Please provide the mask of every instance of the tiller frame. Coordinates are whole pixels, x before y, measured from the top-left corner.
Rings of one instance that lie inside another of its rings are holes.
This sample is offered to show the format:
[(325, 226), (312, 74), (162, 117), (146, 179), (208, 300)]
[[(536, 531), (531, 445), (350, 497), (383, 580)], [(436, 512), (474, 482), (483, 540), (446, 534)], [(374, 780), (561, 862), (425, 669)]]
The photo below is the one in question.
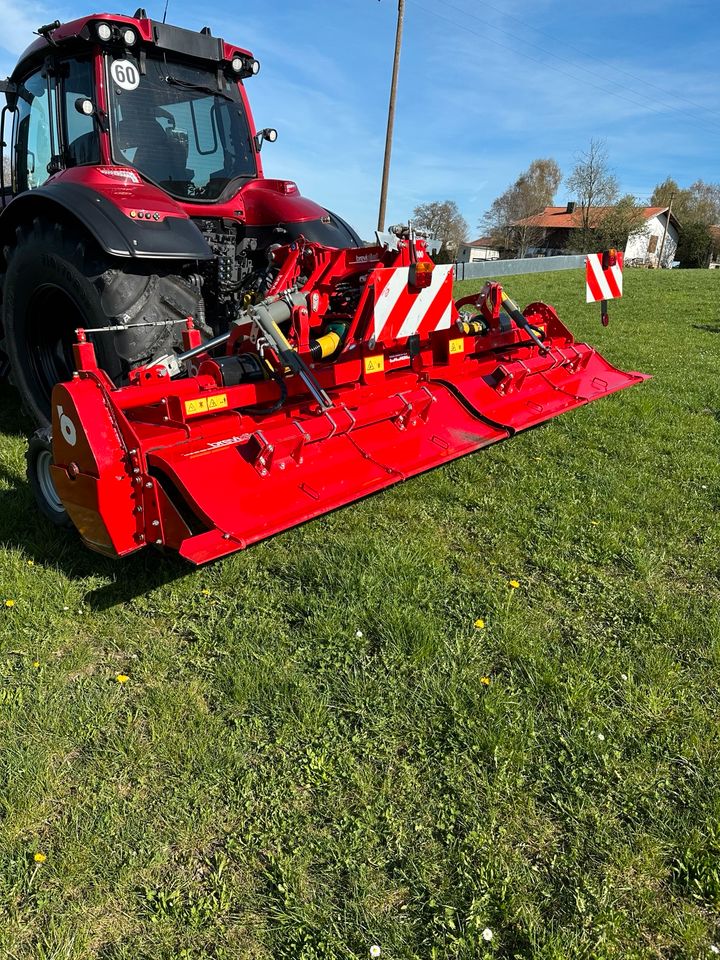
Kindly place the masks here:
[(263, 302), (245, 305), (228, 332), (206, 343), (190, 318), (184, 324), (181, 352), (132, 371), (126, 386), (116, 387), (97, 363), (91, 337), (113, 335), (112, 328), (77, 332), (74, 379), (54, 387), (51, 481), (87, 546), (111, 557), (125, 556), (149, 544), (174, 549), (195, 565), (210, 561), (606, 395), (647, 379), (644, 374), (620, 372), (585, 343), (576, 343), (552, 307), (536, 301), (521, 312), (497, 283), (487, 283), (480, 293), (452, 303), (452, 267), (433, 265), (423, 239), (407, 228), (381, 237), (378, 247), (334, 250), (302, 240), (274, 251), (277, 280)]

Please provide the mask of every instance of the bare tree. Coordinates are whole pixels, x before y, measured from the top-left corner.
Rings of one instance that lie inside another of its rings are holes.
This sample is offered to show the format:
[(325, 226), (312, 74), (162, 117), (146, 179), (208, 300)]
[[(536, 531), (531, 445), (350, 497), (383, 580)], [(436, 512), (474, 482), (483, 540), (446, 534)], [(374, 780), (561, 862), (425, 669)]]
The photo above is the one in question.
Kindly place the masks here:
[(610, 170), (605, 142), (601, 140), (592, 139), (588, 148), (577, 156), (575, 166), (566, 183), (580, 207), (581, 225), (579, 240), (582, 250), (586, 250), (593, 239), (592, 234), (593, 228), (598, 228), (601, 217), (596, 208), (601, 207), (609, 207), (615, 203), (619, 194), (619, 185), (616, 177)]
[(413, 223), (422, 230), (426, 230), (443, 243), (440, 251), (435, 258), (438, 262), (451, 262), (457, 254), (457, 250), (468, 238), (469, 228), (456, 203), (450, 199), (442, 202), (436, 201), (417, 205), (413, 212)]
[(556, 161), (552, 158), (536, 159), (493, 203), (482, 219), (482, 227), (490, 232), (495, 242), (503, 248), (516, 251), (519, 256), (524, 256), (528, 247), (542, 236), (542, 229), (531, 223), (524, 222), (540, 213), (551, 204), (562, 179), (562, 173)]

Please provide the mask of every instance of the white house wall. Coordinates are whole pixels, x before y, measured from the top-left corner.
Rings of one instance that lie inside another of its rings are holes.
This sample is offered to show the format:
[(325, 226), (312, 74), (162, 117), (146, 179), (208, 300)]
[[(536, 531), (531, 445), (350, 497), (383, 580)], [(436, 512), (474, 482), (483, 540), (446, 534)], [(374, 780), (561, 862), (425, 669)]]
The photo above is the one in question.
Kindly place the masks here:
[[(630, 237), (626, 246), (625, 255), (626, 261), (639, 260), (646, 262), (657, 262), (660, 251), (667, 213), (662, 213), (647, 220), (647, 233)], [(663, 264), (669, 264), (674, 260), (678, 242), (678, 231), (674, 224), (670, 221), (663, 253)], [(650, 251), (653, 236), (656, 238), (653, 252)]]

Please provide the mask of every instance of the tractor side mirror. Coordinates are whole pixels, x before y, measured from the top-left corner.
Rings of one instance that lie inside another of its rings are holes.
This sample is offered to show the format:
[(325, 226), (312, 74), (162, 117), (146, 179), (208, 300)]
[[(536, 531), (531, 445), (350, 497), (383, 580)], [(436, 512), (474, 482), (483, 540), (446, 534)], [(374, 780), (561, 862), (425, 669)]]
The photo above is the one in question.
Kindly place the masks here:
[(258, 132), (254, 138), (257, 152), (261, 151), (263, 143), (266, 139), (269, 142), (276, 142), (278, 135), (277, 130), (272, 128), (264, 128)]
[(4, 93), (6, 98), (7, 107), (11, 112), (15, 111), (17, 105), (18, 91), (18, 85), (9, 79), (0, 80), (0, 93)]

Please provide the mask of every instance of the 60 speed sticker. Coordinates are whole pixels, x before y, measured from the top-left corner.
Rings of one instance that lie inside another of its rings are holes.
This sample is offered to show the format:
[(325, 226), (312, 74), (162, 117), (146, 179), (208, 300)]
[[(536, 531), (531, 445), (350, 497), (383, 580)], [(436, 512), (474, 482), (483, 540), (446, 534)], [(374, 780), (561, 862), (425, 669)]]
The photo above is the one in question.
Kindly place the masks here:
[(111, 68), (111, 76), (115, 84), (123, 90), (130, 91), (137, 89), (139, 85), (139, 72), (137, 68), (130, 60), (123, 59), (113, 61)]

